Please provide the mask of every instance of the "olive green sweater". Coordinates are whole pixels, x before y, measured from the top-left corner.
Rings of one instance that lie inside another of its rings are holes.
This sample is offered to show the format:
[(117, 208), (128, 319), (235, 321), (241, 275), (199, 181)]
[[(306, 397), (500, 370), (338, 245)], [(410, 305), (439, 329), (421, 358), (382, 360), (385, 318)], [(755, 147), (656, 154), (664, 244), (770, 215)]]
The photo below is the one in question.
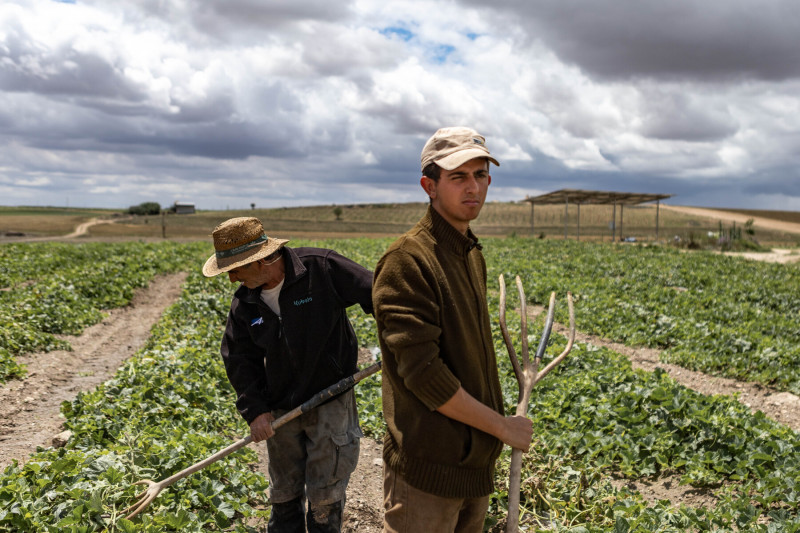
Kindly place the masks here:
[(503, 408), (486, 298), (486, 265), (476, 239), (470, 230), (466, 237), (444, 220), (433, 207), (429, 207), (426, 215), (408, 232), (391, 245), (377, 265), (373, 286), (373, 299), (383, 363), (383, 408), (388, 430), (384, 440), (384, 461), (413, 487), (436, 495), (455, 498), (484, 497), (492, 492), (494, 465), (503, 444), (492, 436), (441, 414), (435, 410), (453, 396), (460, 386), (478, 400), (502, 414)]

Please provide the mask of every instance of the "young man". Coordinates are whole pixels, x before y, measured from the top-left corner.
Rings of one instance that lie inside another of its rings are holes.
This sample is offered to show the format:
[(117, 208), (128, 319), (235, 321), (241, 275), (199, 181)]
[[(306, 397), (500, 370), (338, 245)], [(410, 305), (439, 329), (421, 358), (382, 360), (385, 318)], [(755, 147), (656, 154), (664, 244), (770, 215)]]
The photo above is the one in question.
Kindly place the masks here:
[(418, 224), (390, 246), (375, 268), (373, 299), (383, 363), (383, 406), (388, 430), (384, 440), (384, 464), (385, 532), (481, 532), (493, 485), (494, 465), (504, 443), (527, 451), (532, 435), (532, 422), (524, 417), (504, 416), (486, 296), (487, 271), (479, 242), (468, 226), (480, 213), (491, 181), (489, 163), (499, 164), (486, 147), (484, 137), (468, 127), (441, 128), (426, 142), (421, 157), (422, 176), (420, 183), (430, 199), (428, 211)]
[[(221, 353), (229, 379), (237, 394), (237, 409), (248, 423), (255, 443), (266, 439), (269, 459), (270, 494), (272, 508), (268, 532), (340, 532), (347, 481), (358, 462), (360, 432), (354, 394), (351, 390), (288, 423), (275, 432), (270, 424), (278, 417), (303, 403), (316, 393), (357, 371), (358, 343), (345, 309), (359, 303), (366, 313), (372, 313), (371, 292), (372, 272), (331, 250), (312, 248), (288, 248), (286, 240), (267, 237), (259, 220), (250, 216), (223, 221), (213, 232), (215, 252), (204, 265), (203, 272), (208, 278), (227, 271), (230, 281), (242, 283), (234, 293), (221, 346)], [(304, 499), (309, 509), (304, 517)]]

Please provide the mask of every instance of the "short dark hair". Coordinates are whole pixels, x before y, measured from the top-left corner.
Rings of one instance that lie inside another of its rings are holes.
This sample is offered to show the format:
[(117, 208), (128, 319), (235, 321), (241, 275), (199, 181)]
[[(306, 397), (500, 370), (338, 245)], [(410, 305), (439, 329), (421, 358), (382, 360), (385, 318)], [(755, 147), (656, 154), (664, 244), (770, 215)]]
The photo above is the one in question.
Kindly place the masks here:
[(438, 183), (439, 179), (440, 179), (441, 169), (436, 163), (432, 162), (427, 165), (423, 170), (423, 175), (429, 178)]
[[(425, 166), (423, 170), (422, 175), (427, 177), (438, 183), (441, 175), (441, 168), (434, 161)], [(489, 158), (480, 158), (485, 161), (486, 165), (486, 169), (489, 170)]]

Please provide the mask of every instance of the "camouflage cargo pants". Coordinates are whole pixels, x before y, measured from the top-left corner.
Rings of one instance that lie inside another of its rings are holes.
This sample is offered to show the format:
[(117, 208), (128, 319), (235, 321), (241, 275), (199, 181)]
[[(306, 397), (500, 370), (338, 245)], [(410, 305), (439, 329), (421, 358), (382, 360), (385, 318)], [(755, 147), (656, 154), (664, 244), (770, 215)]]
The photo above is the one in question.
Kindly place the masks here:
[[(308, 531), (339, 531), (347, 484), (357, 463), (359, 454), (359, 439), (363, 435), (359, 427), (354, 392), (351, 390), (286, 424), (278, 430), (274, 436), (266, 441), (269, 458), (270, 498), (273, 504), (273, 517), (270, 521), (269, 531), (302, 531), (302, 500), (306, 499), (308, 503)], [(281, 416), (285, 412), (275, 411), (275, 418)], [(284, 522), (285, 528), (276, 522)], [(329, 527), (322, 527), (324, 521)]]

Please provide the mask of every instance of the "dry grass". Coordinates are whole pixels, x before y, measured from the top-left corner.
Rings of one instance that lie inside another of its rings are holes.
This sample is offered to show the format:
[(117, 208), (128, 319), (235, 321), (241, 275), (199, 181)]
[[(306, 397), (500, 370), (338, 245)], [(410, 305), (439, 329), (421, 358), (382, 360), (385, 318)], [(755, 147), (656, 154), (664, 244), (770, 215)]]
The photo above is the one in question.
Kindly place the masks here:
[(45, 236), (61, 235), (69, 233), (75, 229), (79, 224), (95, 217), (109, 216), (114, 212), (110, 210), (66, 208), (30, 207), (8, 207), (2, 206), (0, 210), (0, 236), (9, 233), (21, 233)]
[(719, 211), (724, 211), (741, 214), (753, 217), (757, 217), (780, 221), (783, 222), (788, 222), (800, 224), (800, 211), (777, 211), (761, 210), (739, 209), (729, 209), (721, 210)]

